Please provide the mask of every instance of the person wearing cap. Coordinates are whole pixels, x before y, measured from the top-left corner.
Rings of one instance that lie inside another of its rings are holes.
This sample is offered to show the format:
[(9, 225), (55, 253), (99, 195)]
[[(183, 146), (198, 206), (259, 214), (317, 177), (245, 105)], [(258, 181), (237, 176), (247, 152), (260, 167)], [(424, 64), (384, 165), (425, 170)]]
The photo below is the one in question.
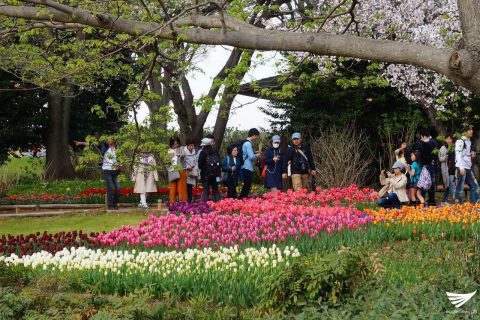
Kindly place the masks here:
[(241, 145), (243, 161), (242, 169), (243, 183), (242, 189), (239, 198), (242, 199), (248, 197), (251, 188), (254, 168), (254, 162), (258, 160), (260, 156), (260, 152), (254, 152), (253, 147), (254, 142), (255, 142), (260, 134), (259, 129), (253, 128), (248, 131), (248, 137), (246, 141)]
[(264, 157), (265, 167), (265, 181), (264, 185), (267, 190), (274, 192), (278, 190), (282, 190), (282, 181), (283, 159), (285, 158), (285, 154), (280, 151), (280, 147), (281, 139), (279, 135), (274, 135), (271, 140), (272, 146), (266, 151)]
[(290, 147), (286, 155), (282, 170), (284, 179), (287, 178), (288, 167), (289, 163), (291, 167), (291, 174), (293, 190), (296, 191), (303, 189), (309, 189), (309, 175), (316, 176), (315, 165), (312, 153), (309, 146), (302, 142), (302, 138), (301, 134), (297, 132), (292, 135), (292, 140), (293, 146)]
[(185, 156), (184, 150), (178, 137), (171, 137), (169, 142), (170, 148), (168, 154), (171, 158), (171, 165), (174, 170), (179, 172), (179, 179), (169, 183), (169, 198), (171, 203), (176, 202), (177, 194), (178, 192), (178, 201), (185, 202), (187, 201), (187, 174), (183, 169), (182, 162)]
[(134, 188), (134, 193), (139, 194), (140, 198), (139, 208), (147, 210), (148, 209), (147, 200), (147, 193), (152, 193), (157, 192), (157, 188), (156, 183), (158, 180), (158, 173), (156, 169), (156, 163), (155, 159), (151, 153), (147, 149), (143, 148), (140, 153), (139, 158), (134, 167), (132, 175), (132, 181), (135, 183)]
[(200, 170), (201, 181), (203, 182), (203, 190), (201, 199), (204, 201), (208, 201), (209, 199), (210, 189), (212, 189), (213, 199), (216, 202), (220, 200), (220, 195), (218, 190), (218, 186), (217, 175), (213, 174), (214, 169), (217, 169), (217, 168), (209, 167), (208, 163), (209, 159), (216, 159), (215, 163), (218, 163), (218, 167), (218, 171), (221, 175), (221, 161), (217, 151), (211, 146), (212, 140), (208, 138), (204, 138), (201, 142), (202, 151), (199, 153), (198, 162), (198, 167)]
[(404, 173), (405, 167), (403, 163), (397, 160), (392, 167), (393, 173), (389, 172), (382, 171), (380, 175), (380, 179), (381, 185), (388, 186), (388, 192), (387, 196), (383, 198), (378, 201), (378, 205), (385, 208), (399, 208), (404, 204), (408, 203), (409, 199), (407, 195), (406, 189), (407, 183), (407, 178)]
[(466, 183), (470, 188), (470, 203), (477, 203), (479, 198), (478, 189), (478, 185), (472, 171), (472, 160), (476, 158), (476, 152), (472, 151), (472, 144), (471, 139), (473, 136), (473, 127), (466, 127), (461, 138), (456, 141), (455, 146), (455, 165), (457, 169), (457, 184), (455, 194), (455, 203), (461, 202), (461, 196), (464, 190), (464, 184)]

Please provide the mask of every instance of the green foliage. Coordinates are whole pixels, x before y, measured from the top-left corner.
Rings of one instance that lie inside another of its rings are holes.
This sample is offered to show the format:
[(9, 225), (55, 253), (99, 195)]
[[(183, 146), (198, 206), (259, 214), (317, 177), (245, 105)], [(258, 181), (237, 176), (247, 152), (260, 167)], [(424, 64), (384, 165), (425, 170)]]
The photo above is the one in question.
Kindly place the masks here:
[[(106, 141), (113, 136), (117, 141), (117, 150), (116, 150), (118, 165), (122, 167), (124, 175), (129, 181), (132, 171), (132, 165), (138, 164), (138, 158), (140, 150), (145, 149), (154, 155), (157, 161), (157, 165), (156, 170), (165, 170), (170, 164), (170, 160), (167, 154), (169, 147), (167, 143), (169, 132), (157, 126), (150, 126), (151, 119), (147, 119), (137, 127), (131, 123), (121, 127), (118, 133), (98, 137), (92, 136), (88, 136), (86, 140), (87, 145), (79, 159), (77, 169), (87, 170), (95, 170), (100, 172), (101, 168), (99, 164), (102, 160), (100, 143)], [(161, 118), (168, 123), (169, 116), (164, 107), (155, 117), (157, 121)]]
[(0, 318), (6, 320), (15, 320), (20, 319), (24, 315), (27, 308), (29, 304), (29, 302), (18, 295), (12, 288), (6, 287), (0, 287)]
[(294, 309), (299, 309), (309, 304), (313, 304), (320, 305), (327, 301), (334, 304), (340, 301), (341, 296), (357, 285), (361, 278), (365, 276), (365, 271), (364, 255), (349, 248), (343, 248), (335, 252), (324, 254), (316, 253), (300, 258), (289, 267), (270, 279), (268, 288), (265, 293), (263, 306), (269, 309), (277, 309), (283, 311)]
[(318, 136), (321, 130), (331, 127), (332, 125), (343, 126), (354, 121), (359, 129), (365, 130), (368, 135), (372, 137), (373, 141), (378, 140), (377, 130), (379, 126), (383, 125), (382, 116), (390, 118), (394, 115), (405, 115), (411, 107), (406, 99), (400, 97), (397, 91), (387, 85), (381, 76), (377, 64), (370, 64), (363, 62), (346, 61), (338, 64), (336, 73), (327, 77), (320, 76), (314, 66), (308, 65), (300, 69), (299, 80), (295, 84), (301, 88), (295, 95), (270, 103), (268, 107), (261, 110), (271, 117), (271, 127), (277, 129), (291, 131), (300, 131), (309, 134), (314, 137)]
[[(3, 164), (8, 158), (10, 151), (19, 149), (26, 150), (30, 150), (41, 143), (47, 120), (47, 110), (43, 106), (47, 100), (47, 95), (45, 91), (39, 90), (33, 90), (24, 92), (20, 91), (2, 92), (0, 95), (0, 125), (0, 141), (3, 141), (0, 145), (0, 164)], [(13, 76), (0, 69), (0, 88), (9, 88), (14, 89), (23, 84)]]

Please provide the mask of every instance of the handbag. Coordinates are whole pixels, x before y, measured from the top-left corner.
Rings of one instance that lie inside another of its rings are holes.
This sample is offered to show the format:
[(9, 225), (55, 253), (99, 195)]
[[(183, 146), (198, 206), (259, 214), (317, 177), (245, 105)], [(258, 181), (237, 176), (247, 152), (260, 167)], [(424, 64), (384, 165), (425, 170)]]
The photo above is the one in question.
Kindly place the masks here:
[(195, 168), (190, 169), (192, 170), (188, 172), (188, 176), (191, 178), (197, 178), (199, 176), (199, 172), (197, 168), (193, 167)]
[(266, 177), (267, 166), (265, 165), (263, 168), (261, 176), (264, 177)]
[(168, 179), (170, 183), (173, 182), (174, 182), (180, 179), (180, 172), (178, 171), (168, 171)]

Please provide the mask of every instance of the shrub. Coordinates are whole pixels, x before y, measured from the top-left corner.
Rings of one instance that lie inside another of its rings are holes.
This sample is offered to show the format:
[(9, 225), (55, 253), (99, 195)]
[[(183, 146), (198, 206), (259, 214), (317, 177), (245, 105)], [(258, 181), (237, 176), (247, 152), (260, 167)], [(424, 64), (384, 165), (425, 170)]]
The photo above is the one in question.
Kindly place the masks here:
[(352, 184), (361, 185), (371, 173), (371, 165), (373, 161), (373, 153), (369, 145), (369, 137), (365, 132), (356, 130), (354, 124), (351, 124), (343, 127), (334, 127), (320, 132), (320, 137), (312, 142), (312, 149), (317, 171), (317, 182), (323, 187), (347, 187)]
[(263, 306), (270, 310), (275, 309), (280, 311), (297, 310), (304, 307), (309, 304), (320, 304), (326, 301), (333, 303), (337, 303), (340, 299), (341, 295), (349, 291), (358, 284), (359, 280), (366, 277), (366, 260), (364, 254), (344, 247), (339, 250), (325, 255), (317, 253), (306, 256), (295, 261), (290, 267), (283, 270), (270, 279), (270, 284), (263, 298)]

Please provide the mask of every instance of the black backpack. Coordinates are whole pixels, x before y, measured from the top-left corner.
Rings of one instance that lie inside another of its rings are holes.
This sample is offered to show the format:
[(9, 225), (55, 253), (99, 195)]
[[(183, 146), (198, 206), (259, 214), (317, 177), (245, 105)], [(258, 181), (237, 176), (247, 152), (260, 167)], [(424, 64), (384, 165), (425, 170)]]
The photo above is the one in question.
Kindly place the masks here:
[(206, 163), (206, 171), (209, 177), (216, 177), (221, 176), (221, 160), (219, 155), (217, 152), (213, 152), (215, 153), (207, 154)]
[(248, 142), (252, 143), (249, 140), (245, 139), (238, 141), (236, 144), (238, 150), (238, 154), (237, 157), (243, 162), (245, 161), (242, 148), (244, 143)]

